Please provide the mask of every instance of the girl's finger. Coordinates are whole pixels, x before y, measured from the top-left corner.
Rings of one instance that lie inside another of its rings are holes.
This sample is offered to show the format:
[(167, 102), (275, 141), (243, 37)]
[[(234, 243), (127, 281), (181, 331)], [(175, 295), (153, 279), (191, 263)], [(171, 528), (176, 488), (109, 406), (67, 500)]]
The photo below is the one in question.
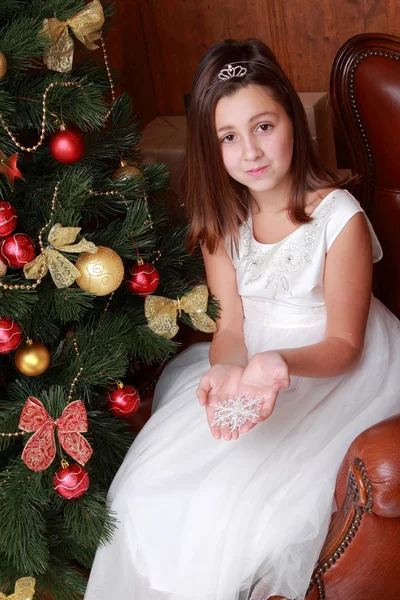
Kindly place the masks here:
[(239, 431), (240, 430), (236, 429), (234, 431), (233, 429), (231, 436), (232, 434), (232, 440), (235, 440), (239, 438)]
[(220, 429), (211, 425), (210, 424), (210, 429), (211, 433), (216, 440), (222, 439), (221, 438), (221, 433)]
[(272, 387), (273, 391), (277, 393), (284, 390), (288, 388), (290, 384), (289, 380), (286, 378), (280, 378), (273, 383)]
[(263, 403), (261, 413), (259, 418), (259, 422), (261, 422), (265, 420), (272, 414), (273, 408), (275, 404), (278, 393), (275, 393), (275, 394), (269, 397), (268, 400)]
[(207, 420), (211, 433), (214, 438), (214, 439), (219, 440), (221, 437), (221, 432), (219, 428), (219, 427), (212, 425), (213, 420), (214, 416), (215, 406), (209, 403), (207, 403), (205, 407), (206, 412)]
[(212, 424), (212, 417), (209, 416), (211, 415), (207, 415), (208, 423), (212, 436), (217, 440), (221, 439), (221, 433), (220, 428), (213, 425)]
[(229, 441), (232, 439), (232, 432), (226, 427), (222, 427), (220, 428), (222, 436), (224, 440)]
[(244, 434), (249, 432), (257, 423), (259, 421), (247, 421), (246, 423), (241, 426), (239, 430), (240, 434)]
[(199, 387), (196, 392), (196, 395), (198, 399), (200, 406), (205, 406), (207, 403), (207, 397), (208, 397), (207, 393), (205, 389)]

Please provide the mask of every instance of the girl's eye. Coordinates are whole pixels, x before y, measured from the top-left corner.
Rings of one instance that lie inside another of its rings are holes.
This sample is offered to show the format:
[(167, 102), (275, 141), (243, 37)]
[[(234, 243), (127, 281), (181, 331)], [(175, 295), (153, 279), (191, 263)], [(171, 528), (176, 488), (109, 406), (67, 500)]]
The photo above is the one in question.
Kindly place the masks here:
[(233, 141), (235, 137), (233, 134), (229, 134), (223, 138), (222, 141), (223, 142), (228, 143)]
[(264, 132), (268, 131), (271, 127), (271, 125), (269, 124), (266, 123), (259, 125), (258, 130), (262, 130), (260, 131)]

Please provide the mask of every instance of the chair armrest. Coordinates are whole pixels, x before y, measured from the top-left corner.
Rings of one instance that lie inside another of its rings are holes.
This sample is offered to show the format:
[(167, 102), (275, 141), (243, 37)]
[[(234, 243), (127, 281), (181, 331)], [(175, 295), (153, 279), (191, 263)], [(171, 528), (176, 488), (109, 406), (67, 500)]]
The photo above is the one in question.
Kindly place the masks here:
[[(347, 493), (347, 483), (350, 470), (357, 460), (361, 461), (370, 484), (373, 502), (371, 509), (374, 514), (385, 517), (393, 518), (400, 517), (400, 414), (380, 422), (361, 433), (352, 443), (339, 470), (335, 494), (338, 507), (342, 504)], [(360, 478), (355, 473), (361, 499), (365, 499), (366, 490)]]
[(400, 414), (372, 426), (360, 434), (352, 443), (343, 461), (338, 474), (336, 492), (337, 512), (333, 515), (328, 534), (312, 577), (308, 599), (320, 587), (321, 593), (324, 588), (324, 575), (336, 562), (347, 549), (356, 535), (363, 517), (366, 513), (390, 519), (400, 519)]

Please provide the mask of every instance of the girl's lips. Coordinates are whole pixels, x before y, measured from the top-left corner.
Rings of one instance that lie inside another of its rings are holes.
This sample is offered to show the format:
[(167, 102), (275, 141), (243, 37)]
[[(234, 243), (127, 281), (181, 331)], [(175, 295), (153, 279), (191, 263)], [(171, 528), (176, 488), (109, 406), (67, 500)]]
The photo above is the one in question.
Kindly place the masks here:
[(246, 171), (246, 174), (250, 176), (259, 176), (265, 173), (269, 166), (265, 166), (259, 168)]

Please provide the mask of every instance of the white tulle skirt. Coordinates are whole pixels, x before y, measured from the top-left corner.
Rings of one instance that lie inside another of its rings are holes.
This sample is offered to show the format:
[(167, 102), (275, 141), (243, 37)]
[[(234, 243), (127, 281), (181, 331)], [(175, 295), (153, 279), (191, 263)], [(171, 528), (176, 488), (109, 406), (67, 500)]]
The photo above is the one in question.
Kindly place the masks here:
[[(119, 524), (112, 543), (98, 549), (84, 600), (265, 600), (271, 595), (282, 595), (292, 600), (303, 600), (331, 518), (337, 470), (352, 440), (367, 427), (400, 411), (399, 393), (400, 345), (399, 321), (373, 298), (363, 356), (357, 369), (350, 374), (326, 379), (292, 378), (290, 389), (280, 395), (271, 417), (237, 440), (227, 441), (213, 439), (207, 426), (204, 409), (199, 406), (195, 393), (200, 378), (209, 367), (208, 344), (198, 344), (185, 351), (167, 366), (157, 386), (154, 403), (154, 414), (135, 440), (112, 484), (109, 495), (111, 509), (117, 513)], [(324, 336), (325, 316), (322, 310), (305, 309), (293, 320), (283, 309), (272, 316), (253, 300), (245, 304), (245, 335), (250, 355), (263, 350), (301, 346), (320, 341)]]

